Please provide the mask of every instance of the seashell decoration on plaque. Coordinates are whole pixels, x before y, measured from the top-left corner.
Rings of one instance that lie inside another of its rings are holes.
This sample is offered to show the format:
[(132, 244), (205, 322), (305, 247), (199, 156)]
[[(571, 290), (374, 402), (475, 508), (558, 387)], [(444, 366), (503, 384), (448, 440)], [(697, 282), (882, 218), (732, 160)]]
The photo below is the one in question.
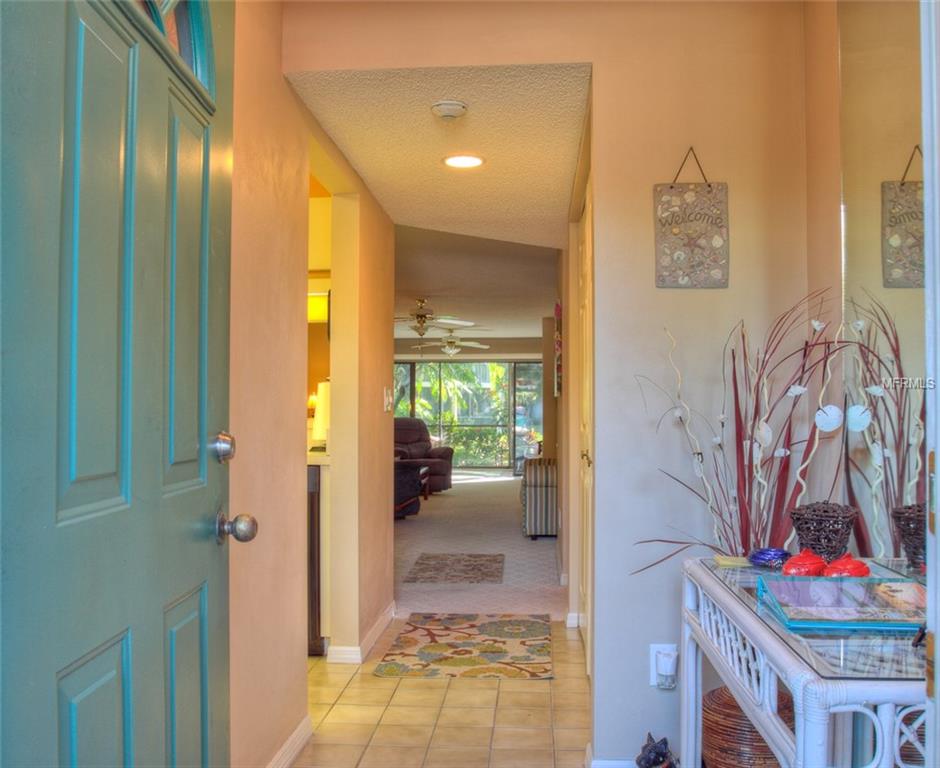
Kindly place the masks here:
[(882, 251), (883, 285), (888, 288), (924, 288), (924, 198), (923, 183), (919, 181), (886, 181), (881, 184), (882, 204)]
[(684, 183), (654, 184), (654, 196), (656, 267), (656, 288), (727, 288), (729, 279), (729, 240), (728, 185), (720, 182)]

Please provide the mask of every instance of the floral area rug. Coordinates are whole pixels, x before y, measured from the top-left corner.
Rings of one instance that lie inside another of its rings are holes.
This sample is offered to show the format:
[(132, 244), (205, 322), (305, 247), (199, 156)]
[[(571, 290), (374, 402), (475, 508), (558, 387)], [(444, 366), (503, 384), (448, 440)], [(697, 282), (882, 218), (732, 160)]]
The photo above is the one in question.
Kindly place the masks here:
[(403, 581), (409, 583), (502, 583), (503, 578), (505, 554), (438, 554), (422, 553)]
[(375, 675), (382, 677), (437, 678), (450, 677), (526, 679), (547, 679), (553, 677), (550, 616), (546, 614), (447, 614), (415, 613), (410, 615), (402, 631), (376, 668)]

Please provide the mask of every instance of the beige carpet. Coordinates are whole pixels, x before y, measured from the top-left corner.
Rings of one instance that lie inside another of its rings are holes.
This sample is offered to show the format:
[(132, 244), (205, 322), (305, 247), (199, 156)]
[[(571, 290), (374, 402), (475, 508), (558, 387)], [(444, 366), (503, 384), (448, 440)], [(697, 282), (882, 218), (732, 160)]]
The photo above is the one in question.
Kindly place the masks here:
[[(455, 472), (454, 488), (421, 502), (420, 514), (395, 522), (396, 588), (396, 610), (399, 617), (421, 612), (456, 613), (505, 613), (520, 614), (547, 613), (555, 620), (564, 620), (567, 610), (567, 589), (560, 586), (556, 562), (556, 538), (543, 538), (533, 541), (521, 534), (520, 480), (507, 473)], [(504, 554), (505, 559), (502, 583), (405, 583), (405, 579), (422, 553)]]

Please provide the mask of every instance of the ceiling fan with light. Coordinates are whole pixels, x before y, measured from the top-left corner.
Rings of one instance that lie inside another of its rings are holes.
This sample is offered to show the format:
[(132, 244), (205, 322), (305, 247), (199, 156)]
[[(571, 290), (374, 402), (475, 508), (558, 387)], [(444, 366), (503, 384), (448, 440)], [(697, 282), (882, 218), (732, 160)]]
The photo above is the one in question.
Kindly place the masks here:
[(419, 337), (424, 337), (429, 329), (436, 329), (451, 331), (455, 328), (473, 327), (475, 323), (450, 316), (436, 314), (426, 298), (417, 298), (415, 309), (408, 315), (395, 317), (395, 323), (407, 323), (411, 329), (417, 333)]
[(421, 351), (432, 348), (439, 347), (442, 352), (449, 356), (453, 356), (459, 353), (463, 348), (488, 350), (490, 346), (479, 342), (462, 340), (453, 333), (449, 333), (439, 340), (433, 341), (423, 341), (411, 348)]

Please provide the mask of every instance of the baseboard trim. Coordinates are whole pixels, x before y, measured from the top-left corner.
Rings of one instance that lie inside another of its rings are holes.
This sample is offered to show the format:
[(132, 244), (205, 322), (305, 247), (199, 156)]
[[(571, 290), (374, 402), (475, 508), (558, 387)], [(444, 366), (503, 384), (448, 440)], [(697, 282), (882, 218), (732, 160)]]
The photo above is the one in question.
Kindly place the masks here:
[(341, 646), (330, 644), (327, 651), (327, 663), (348, 664), (361, 664), (363, 658), (360, 646)]
[(313, 730), (309, 716), (305, 715), (302, 720), (268, 764), (268, 768), (289, 768), (300, 753), (312, 734)]
[(362, 639), (361, 647), (361, 660), (366, 658), (381, 635), (395, 617), (396, 604), (393, 599), (391, 602), (379, 616), (376, 621)]
[(591, 744), (589, 743), (586, 748), (585, 766), (589, 768), (637, 768), (635, 760), (605, 760), (593, 758)]
[(394, 599), (380, 615), (374, 624), (364, 636), (360, 646), (337, 646), (332, 644), (328, 645), (326, 658), (328, 663), (349, 664), (362, 664), (384, 630), (395, 617), (396, 605)]
[(576, 628), (580, 626), (579, 621), (580, 617), (578, 613), (568, 613), (566, 617), (566, 628)]

